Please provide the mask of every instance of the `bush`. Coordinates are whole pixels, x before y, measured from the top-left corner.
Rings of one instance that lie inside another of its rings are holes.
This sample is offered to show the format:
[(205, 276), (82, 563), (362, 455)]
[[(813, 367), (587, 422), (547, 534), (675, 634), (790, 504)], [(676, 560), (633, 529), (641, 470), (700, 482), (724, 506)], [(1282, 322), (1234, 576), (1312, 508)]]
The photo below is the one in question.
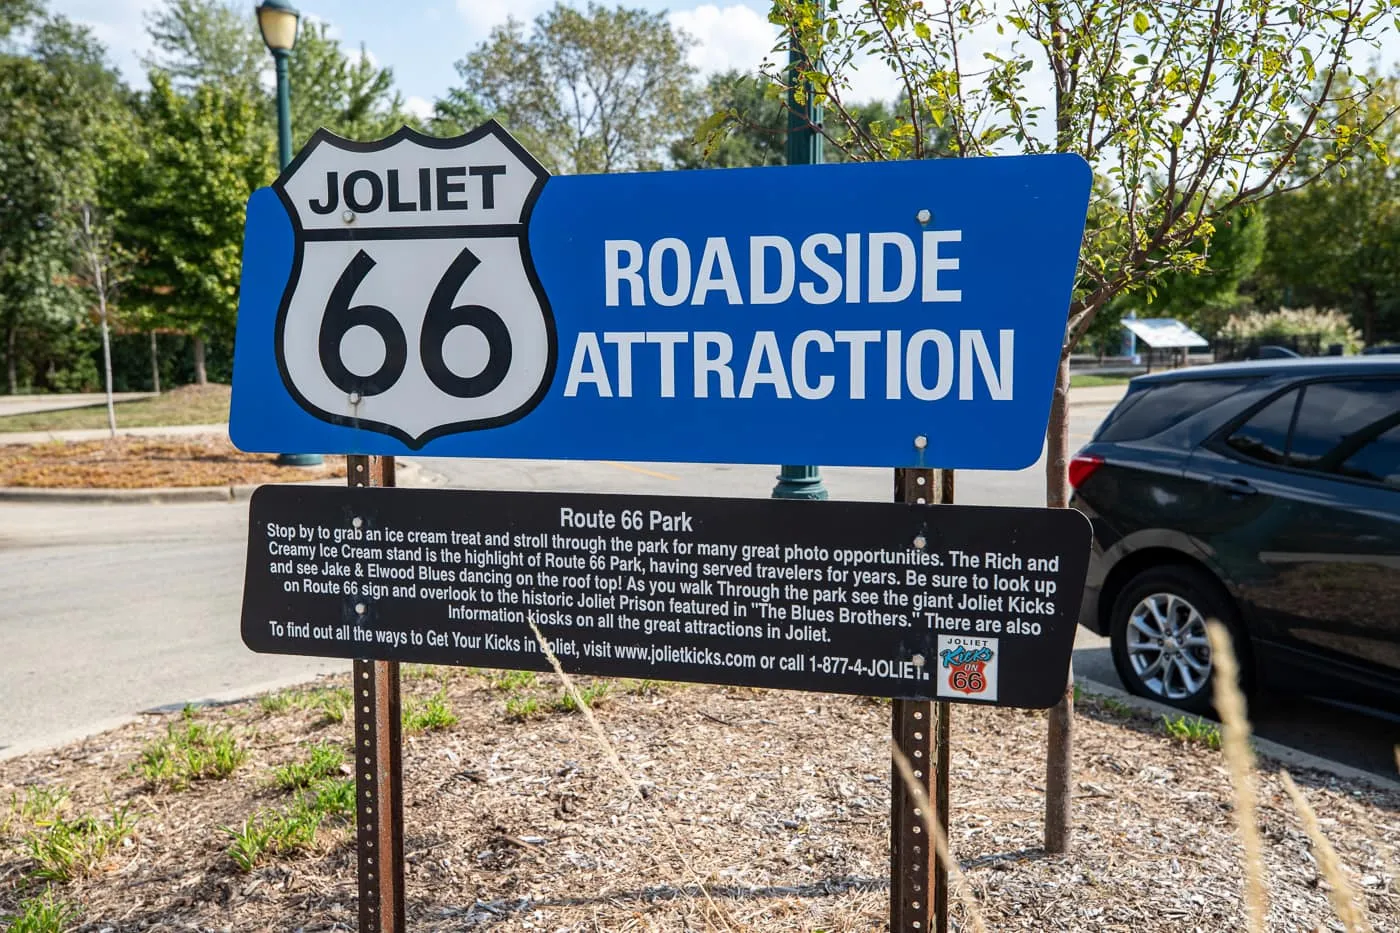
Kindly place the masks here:
[(1362, 334), (1352, 327), (1349, 318), (1342, 312), (1334, 309), (1322, 310), (1309, 307), (1297, 309), (1282, 308), (1278, 311), (1231, 316), (1218, 333), (1218, 337), (1236, 340), (1247, 340), (1318, 335), (1323, 353), (1331, 344), (1342, 344), (1346, 353), (1355, 353), (1362, 345)]

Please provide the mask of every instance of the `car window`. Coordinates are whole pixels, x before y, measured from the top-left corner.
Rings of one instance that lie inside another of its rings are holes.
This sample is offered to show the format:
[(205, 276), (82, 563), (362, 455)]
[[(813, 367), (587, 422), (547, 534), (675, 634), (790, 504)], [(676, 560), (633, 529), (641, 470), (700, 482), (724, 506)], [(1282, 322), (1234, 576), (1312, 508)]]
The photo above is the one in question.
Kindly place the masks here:
[(1140, 390), (1129, 395), (1102, 425), (1095, 439), (1100, 441), (1117, 442), (1139, 440), (1159, 433), (1246, 387), (1255, 380), (1236, 378), (1232, 379), (1199, 379), (1170, 382)]
[(1269, 464), (1283, 465), (1287, 459), (1289, 432), (1300, 391), (1294, 388), (1268, 403), (1232, 432), (1226, 439), (1225, 443), (1230, 449), (1243, 456)]
[(1339, 472), (1345, 477), (1378, 482), (1400, 490), (1400, 424), (1379, 435), (1342, 463)]
[(1305, 387), (1289, 451), (1289, 465), (1307, 470), (1381, 482), (1393, 483), (1400, 470), (1400, 434), (1396, 429), (1400, 422), (1400, 380), (1358, 380), (1315, 383)]

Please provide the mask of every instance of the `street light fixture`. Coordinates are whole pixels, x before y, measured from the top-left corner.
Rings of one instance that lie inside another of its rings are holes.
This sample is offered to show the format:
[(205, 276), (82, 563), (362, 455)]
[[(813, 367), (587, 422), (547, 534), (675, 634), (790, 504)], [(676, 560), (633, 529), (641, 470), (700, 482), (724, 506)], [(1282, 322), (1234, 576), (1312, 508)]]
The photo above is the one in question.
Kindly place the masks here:
[[(292, 159), (292, 150), (288, 59), (298, 36), (300, 13), (286, 0), (264, 0), (256, 8), (258, 23), (264, 43), (274, 58), (276, 74), (279, 170), (284, 170)], [(323, 464), (322, 456), (315, 454), (280, 454), (277, 459), (277, 464), (293, 466), (317, 466)]]

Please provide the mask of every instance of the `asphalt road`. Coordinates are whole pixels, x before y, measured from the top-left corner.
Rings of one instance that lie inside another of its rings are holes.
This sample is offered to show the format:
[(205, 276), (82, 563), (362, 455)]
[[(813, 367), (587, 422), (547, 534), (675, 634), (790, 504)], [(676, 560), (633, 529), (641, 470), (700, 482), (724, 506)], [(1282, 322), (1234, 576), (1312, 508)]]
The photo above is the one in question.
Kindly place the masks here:
[[(195, 701), (225, 699), (347, 668), (347, 662), (251, 654), (239, 640), (238, 623), (246, 533), (246, 502), (151, 506), (107, 506), (0, 504), (0, 590), (5, 596), (0, 635), (0, 755), (94, 731), (140, 711)], [(775, 468), (732, 465), (419, 460), (444, 485), (474, 488), (743, 496), (768, 496), (775, 478)], [(1394, 723), (1308, 701), (1262, 698), (1253, 711), (1257, 732), (1278, 742), (1394, 777), (1392, 750), (1400, 730)], [(959, 472), (956, 497), (960, 503), (1033, 506), (1043, 503), (1043, 463), (1017, 473)], [(834, 498), (888, 502), (893, 482), (890, 469), (824, 469), (826, 485)], [(1119, 687), (1104, 640), (1080, 629), (1074, 662), (1077, 674)], [(1074, 405), (1071, 414), (1072, 447), (1085, 442), (1108, 408)]]

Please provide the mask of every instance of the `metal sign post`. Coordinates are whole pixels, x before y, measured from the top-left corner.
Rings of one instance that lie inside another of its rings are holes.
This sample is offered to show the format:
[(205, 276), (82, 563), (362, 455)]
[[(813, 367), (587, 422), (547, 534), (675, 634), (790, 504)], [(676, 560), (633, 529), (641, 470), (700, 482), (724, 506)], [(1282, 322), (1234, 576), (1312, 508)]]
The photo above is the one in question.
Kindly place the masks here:
[[(354, 709), (359, 923), (360, 933), (403, 933), (405, 927), (402, 794), (400, 674), (398, 661), (355, 659), (352, 667)], [(395, 486), (395, 461), (393, 457), (348, 456), (347, 477), (349, 486)]]
[[(951, 706), (946, 702), (895, 699), (890, 706), (893, 743), (912, 765), (913, 775), (920, 782), (924, 798), (934, 803), (936, 820), (929, 821), (919, 812), (918, 795), (912, 793), (898, 767), (891, 765), (891, 889), (890, 928), (893, 933), (946, 933), (948, 926), (947, 869), (936, 857), (935, 845), (928, 835), (930, 826), (940, 827), (946, 832), (949, 822), (949, 755)], [(949, 470), (899, 469), (895, 471), (895, 501), (912, 504), (951, 504), (953, 496), (953, 472)], [(936, 665), (936, 658), (927, 658), (928, 665)]]

